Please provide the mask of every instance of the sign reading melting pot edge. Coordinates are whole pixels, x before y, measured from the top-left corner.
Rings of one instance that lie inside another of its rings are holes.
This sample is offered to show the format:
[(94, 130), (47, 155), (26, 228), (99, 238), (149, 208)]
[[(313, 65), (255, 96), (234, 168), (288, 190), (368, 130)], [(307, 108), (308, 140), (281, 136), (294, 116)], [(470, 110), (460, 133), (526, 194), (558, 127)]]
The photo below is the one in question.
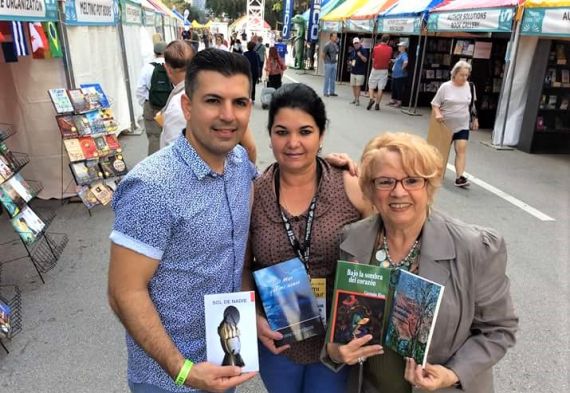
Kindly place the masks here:
[(65, 4), (66, 14), (66, 22), (70, 25), (115, 25), (118, 21), (118, 0), (67, 0)]
[(535, 9), (525, 9), (523, 20), (521, 27), (521, 34), (526, 35), (547, 36), (570, 37), (570, 7), (564, 8), (555, 8), (543, 9), (539, 8)]
[(394, 17), (395, 18), (388, 17), (378, 18), (378, 28), (377, 32), (380, 33), (405, 34), (420, 35), (421, 25), (421, 17), (400, 18)]
[(0, 0), (0, 20), (27, 21), (57, 21), (57, 7), (56, 0)]
[(514, 9), (510, 8), (502, 9), (487, 9), (463, 11), (451, 12), (433, 13), (429, 15), (428, 26), (428, 31), (451, 31), (474, 32), (511, 32), (512, 21), (514, 14)]

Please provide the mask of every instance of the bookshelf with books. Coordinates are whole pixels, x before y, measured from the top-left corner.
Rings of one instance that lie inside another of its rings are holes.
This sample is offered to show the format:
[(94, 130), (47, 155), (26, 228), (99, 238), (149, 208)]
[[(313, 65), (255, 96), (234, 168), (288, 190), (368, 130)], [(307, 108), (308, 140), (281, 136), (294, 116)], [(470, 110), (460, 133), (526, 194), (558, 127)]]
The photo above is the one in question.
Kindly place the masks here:
[(474, 83), (477, 97), (476, 106), (479, 118), (479, 124), (481, 128), (493, 128), (499, 96), (501, 91), (504, 69), (504, 60), (508, 40), (502, 37), (484, 38), (459, 38), (436, 37), (429, 38), (420, 83), (418, 105), (429, 106), (433, 97), (442, 83), (451, 79), (450, 73), (454, 64), (461, 60), (467, 61), (472, 67), (470, 81)]
[(520, 140), (518, 147), (522, 150), (532, 153), (561, 153), (570, 154), (570, 42), (553, 40), (539, 40), (537, 51), (529, 76), (529, 93), (527, 99), (527, 109), (523, 118)]
[(43, 274), (54, 267), (67, 243), (67, 235), (47, 232), (48, 228), (56, 215), (52, 211), (33, 208), (30, 204), (43, 188), (40, 182), (25, 179), (19, 171), (30, 161), (25, 154), (12, 152), (5, 141), (16, 132), (13, 126), (5, 124), (0, 124), (0, 184), (0, 204), (2, 208), (0, 212), (6, 217), (18, 237), (8, 241), (3, 241), (0, 245), (2, 256), (0, 260), (0, 269), (6, 263), (26, 258), (30, 260), (43, 283)]
[[(72, 192), (78, 196), (89, 211), (96, 206), (100, 205), (105, 206), (111, 201), (112, 195), (119, 181), (128, 172), (122, 153), (122, 149), (117, 137), (118, 126), (107, 98), (99, 84), (84, 85), (79, 89), (52, 89), (48, 91), (56, 112), (56, 120), (62, 140), (62, 149), (68, 157), (68, 165), (72, 175), (75, 186)], [(70, 191), (71, 183), (66, 185), (62, 184), (62, 197)]]

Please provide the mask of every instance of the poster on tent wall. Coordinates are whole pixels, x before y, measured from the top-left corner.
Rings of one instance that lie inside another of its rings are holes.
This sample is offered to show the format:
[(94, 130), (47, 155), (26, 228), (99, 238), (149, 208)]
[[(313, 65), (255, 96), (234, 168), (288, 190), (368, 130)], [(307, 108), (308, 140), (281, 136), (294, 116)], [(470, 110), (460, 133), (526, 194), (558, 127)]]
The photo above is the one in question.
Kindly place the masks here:
[(4, 0), (0, 0), (0, 20), (19, 21), (57, 21), (58, 17), (57, 12), (57, 4), (56, 0), (28, 0), (24, 1)]
[(434, 13), (430, 13), (428, 21), (428, 31), (437, 32), (454, 31), (471, 32), (510, 32), (514, 15), (514, 9), (510, 8), (504, 8), (502, 9), (488, 9)]
[(283, 13), (284, 17), (283, 22), (282, 39), (288, 39), (290, 38), (291, 30), (291, 20), (293, 16), (294, 8), (294, 0), (284, 0), (284, 8)]
[(320, 17), (321, 7), (322, 0), (312, 0), (311, 5), (309, 17), (308, 32), (308, 41), (315, 44), (318, 40), (319, 21)]
[(521, 29), (521, 34), (526, 35), (545, 36), (570, 37), (570, 7), (560, 8), (556, 8), (540, 9), (542, 8), (532, 9), (529, 8), (525, 9)]
[(142, 25), (142, 7), (138, 4), (127, 0), (123, 2), (123, 11), (122, 16), (124, 24)]
[(96, 25), (100, 26), (117, 25), (119, 16), (118, 0), (68, 0), (65, 4), (66, 23), (69, 25), (81, 25), (85, 26), (90, 25)]
[(377, 33), (382, 33), (410, 35), (419, 35), (421, 28), (421, 17), (411, 17), (409, 18), (378, 18), (378, 26)]

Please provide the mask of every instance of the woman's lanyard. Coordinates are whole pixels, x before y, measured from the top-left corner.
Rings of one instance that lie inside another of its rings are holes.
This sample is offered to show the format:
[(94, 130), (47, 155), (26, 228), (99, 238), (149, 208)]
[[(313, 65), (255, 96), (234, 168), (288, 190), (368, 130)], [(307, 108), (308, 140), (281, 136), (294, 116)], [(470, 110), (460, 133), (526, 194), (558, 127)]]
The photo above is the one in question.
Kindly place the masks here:
[(284, 226), (288, 239), (295, 253), (303, 263), (307, 272), (310, 276), (309, 266), (308, 264), (310, 253), (310, 246), (312, 230), (317, 201), (318, 192), (322, 171), (321, 164), (317, 161), (317, 190), (310, 203), (307, 216), (303, 243), (301, 244), (294, 234), (290, 221), (285, 214), (279, 203), (280, 197), (280, 185), (279, 168), (277, 167), (275, 171), (274, 182), (277, 204)]

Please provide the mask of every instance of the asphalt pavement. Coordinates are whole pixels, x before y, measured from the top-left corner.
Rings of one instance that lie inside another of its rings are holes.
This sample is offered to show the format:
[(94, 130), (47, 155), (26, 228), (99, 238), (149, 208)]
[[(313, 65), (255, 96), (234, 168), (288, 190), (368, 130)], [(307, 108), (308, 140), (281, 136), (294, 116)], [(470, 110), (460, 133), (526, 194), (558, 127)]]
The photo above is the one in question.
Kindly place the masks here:
[[(493, 227), (505, 236), (509, 255), (508, 274), (511, 280), (513, 298), (521, 321), (517, 344), (495, 368), (496, 392), (519, 392), (560, 393), (570, 391), (569, 370), (569, 282), (570, 155), (532, 155), (515, 150), (496, 150), (482, 143), (491, 141), (490, 130), (472, 132), (468, 147), (467, 170), (474, 182), (468, 190), (453, 186), (453, 172), (447, 171), (444, 184), (436, 196), (435, 207), (466, 222)], [(11, 353), (6, 355), (0, 348), (0, 391), (10, 393), (35, 391), (49, 393), (128, 392), (125, 381), (126, 357), (124, 330), (107, 305), (106, 286), (109, 252), (109, 235), (113, 217), (111, 207), (94, 209), (91, 218), (81, 204), (62, 204), (58, 201), (35, 201), (33, 206), (43, 206), (56, 210), (57, 216), (49, 230), (68, 234), (69, 242), (56, 267), (45, 275), (46, 283), (42, 284), (30, 262), (24, 259), (4, 265), (2, 282), (20, 285), (23, 297), (23, 331), (6, 344)], [(337, 86), (338, 97), (324, 97), (330, 122), (325, 137), (324, 152), (345, 152), (357, 160), (366, 142), (379, 133), (386, 131), (407, 131), (426, 137), (430, 113), (426, 109), (417, 110), (422, 116), (408, 116), (397, 109), (383, 105), (381, 111), (365, 111), (366, 98), (362, 96), (360, 108), (350, 105), (350, 88), (346, 84)], [(258, 98), (250, 123), (256, 138), (259, 168), (263, 169), (273, 161), (266, 127), (267, 111), (262, 110)], [(130, 168), (146, 156), (147, 142), (143, 136), (121, 136), (125, 156)], [(324, 80), (320, 77), (288, 70), (284, 82), (300, 81), (320, 91)], [(238, 389), (245, 393), (266, 392), (258, 378)], [(4, 219), (0, 219), (2, 238), (15, 236)]]

